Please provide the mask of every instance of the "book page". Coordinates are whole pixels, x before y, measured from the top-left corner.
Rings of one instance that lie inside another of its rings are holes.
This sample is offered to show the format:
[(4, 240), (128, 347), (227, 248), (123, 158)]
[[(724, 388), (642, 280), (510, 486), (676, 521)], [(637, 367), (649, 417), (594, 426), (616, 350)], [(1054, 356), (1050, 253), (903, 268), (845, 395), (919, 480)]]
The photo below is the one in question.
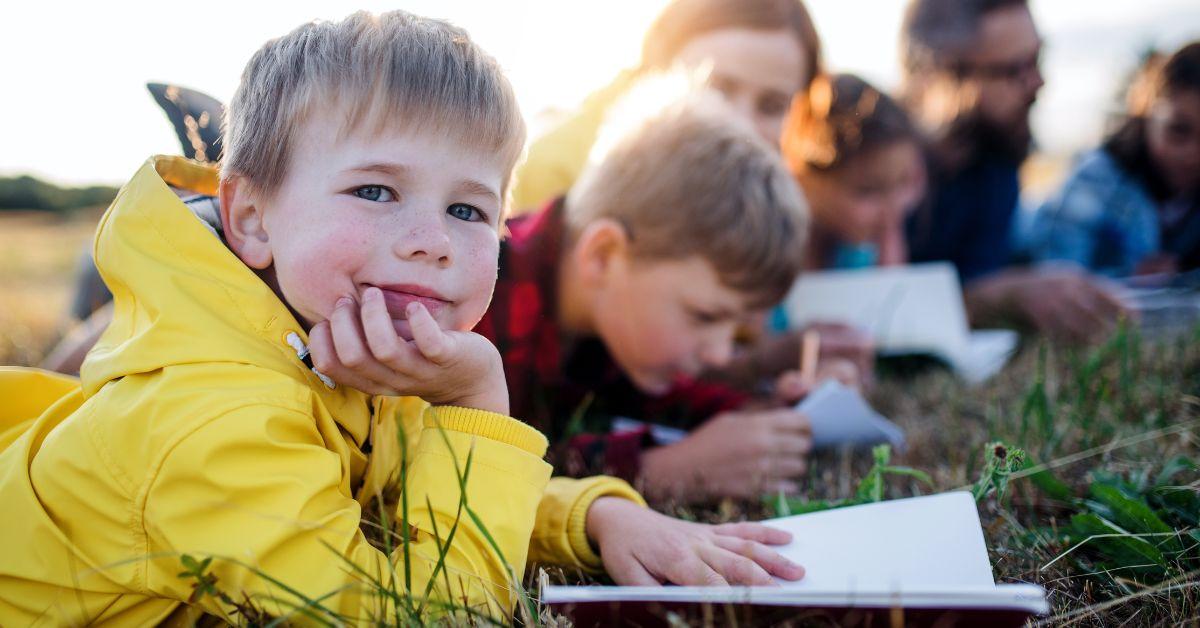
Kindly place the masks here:
[(795, 539), (777, 551), (806, 568), (806, 576), (799, 582), (779, 582), (786, 587), (821, 590), (858, 591), (951, 590), (961, 587), (991, 587), (994, 581), (974, 499), (969, 493), (961, 491), (928, 496), (903, 499), (767, 520), (764, 524), (791, 532)]
[(970, 333), (966, 350), (959, 355), (952, 358), (952, 367), (968, 383), (976, 384), (984, 382), (999, 372), (1016, 350), (1019, 342), (1019, 335), (1016, 331), (1004, 329), (991, 329), (987, 330), (975, 330)]
[(802, 274), (784, 301), (790, 323), (795, 327), (814, 322), (842, 322), (863, 328), (873, 335), (882, 353), (930, 353), (947, 360), (960, 352), (967, 342), (968, 327), (961, 292), (953, 266), (947, 263), (815, 272)]
[(969, 383), (979, 383), (993, 376), (1005, 365), (1017, 346), (1018, 334), (1009, 330), (970, 330), (966, 316), (961, 289), (953, 266), (946, 262), (904, 266), (804, 273), (793, 287), (784, 303), (791, 326), (796, 327), (815, 322), (840, 322), (866, 329), (875, 340), (881, 355), (927, 354), (942, 360)]

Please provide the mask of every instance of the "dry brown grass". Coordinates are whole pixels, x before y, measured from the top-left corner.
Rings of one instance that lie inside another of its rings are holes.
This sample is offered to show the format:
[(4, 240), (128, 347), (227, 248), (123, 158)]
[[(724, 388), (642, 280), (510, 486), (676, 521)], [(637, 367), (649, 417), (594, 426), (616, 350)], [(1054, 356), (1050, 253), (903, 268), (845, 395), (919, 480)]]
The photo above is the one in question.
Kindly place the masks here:
[(0, 212), (0, 365), (35, 365), (59, 337), (66, 323), (76, 265), (93, 233), (103, 209), (93, 209), (60, 216), (46, 212)]

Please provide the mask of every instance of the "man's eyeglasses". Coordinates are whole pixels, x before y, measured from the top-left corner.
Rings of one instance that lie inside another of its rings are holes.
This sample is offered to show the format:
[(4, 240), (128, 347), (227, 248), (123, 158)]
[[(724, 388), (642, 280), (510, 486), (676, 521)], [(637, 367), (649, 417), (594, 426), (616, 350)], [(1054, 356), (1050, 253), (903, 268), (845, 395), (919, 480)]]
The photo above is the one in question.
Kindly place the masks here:
[(970, 78), (990, 79), (1013, 82), (1028, 77), (1039, 70), (1042, 51), (1040, 47), (1033, 55), (1023, 59), (1007, 62), (979, 63), (961, 62), (955, 66), (955, 73), (961, 78)]

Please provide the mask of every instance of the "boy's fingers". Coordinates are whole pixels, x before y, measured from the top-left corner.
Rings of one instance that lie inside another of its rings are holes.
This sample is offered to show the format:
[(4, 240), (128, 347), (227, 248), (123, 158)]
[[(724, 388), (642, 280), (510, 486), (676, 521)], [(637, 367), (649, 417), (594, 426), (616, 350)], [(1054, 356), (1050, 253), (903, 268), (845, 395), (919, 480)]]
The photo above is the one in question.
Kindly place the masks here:
[(406, 341), (397, 334), (390, 314), (387, 308), (381, 292), (378, 288), (371, 287), (364, 292), (361, 313), (361, 321), (367, 345), (375, 359), (396, 371), (406, 372), (410, 370), (416, 352)]
[(804, 413), (791, 409), (782, 409), (776, 411), (772, 418), (775, 425), (779, 430), (808, 435), (811, 434), (811, 423), (808, 417)]
[(315, 326), (309, 333), (309, 348), (312, 359), (313, 367), (319, 372), (340, 384), (371, 394), (395, 396), (398, 392), (366, 379), (351, 371), (339, 362), (333, 347), (333, 343), (328, 322), (322, 321)]
[(379, 391), (392, 389), (388, 382), (395, 376), (392, 371), (377, 361), (366, 346), (358, 314), (352, 301), (343, 299), (330, 316), (329, 324), (335, 356), (342, 369), (333, 368), (334, 373), (325, 373), (337, 381), (341, 381), (362, 391), (377, 394), (387, 394)]
[(810, 385), (799, 371), (790, 371), (780, 375), (776, 382), (776, 397), (779, 399), (788, 403), (794, 403), (804, 397), (810, 392)]
[(832, 358), (820, 366), (818, 370), (818, 379), (823, 380), (832, 379), (837, 381), (845, 386), (853, 388), (857, 388), (861, 385), (862, 376), (859, 367), (851, 361), (844, 358)]
[(715, 539), (716, 546), (749, 559), (755, 563), (768, 574), (789, 580), (798, 580), (804, 576), (804, 571), (803, 567), (791, 561), (780, 554), (755, 541), (728, 536), (722, 536), (718, 535)]
[(775, 435), (775, 451), (779, 453), (777, 457), (783, 457), (791, 459), (800, 458), (810, 452), (812, 448), (812, 441), (808, 434), (792, 432), (786, 432)]
[(349, 299), (343, 298), (334, 309), (330, 316), (329, 322), (335, 353), (340, 363), (350, 369), (358, 369), (362, 367), (368, 362), (370, 355), (364, 343), (355, 305)]
[(616, 584), (623, 586), (661, 586), (661, 582), (647, 571), (643, 565), (630, 555), (618, 553), (609, 559), (605, 566), (610, 576)]
[(308, 348), (315, 368), (325, 373), (324, 367), (330, 367), (334, 354), (328, 321), (320, 321), (309, 331)]
[[(777, 585), (764, 568), (748, 556), (715, 545), (706, 547), (700, 552), (704, 561), (729, 584), (734, 585), (757, 586), (764, 586)], [(755, 543), (747, 541), (750, 546)]]
[(750, 522), (741, 522), (716, 525), (712, 530), (718, 535), (735, 537), (769, 545), (780, 545), (788, 543), (792, 540), (792, 535), (788, 532), (767, 526)]
[(680, 560), (671, 561), (664, 575), (670, 583), (683, 586), (728, 586), (728, 581), (695, 553)]
[(779, 455), (762, 456), (759, 461), (759, 476), (764, 487), (773, 487), (779, 482), (802, 475), (807, 467), (802, 454), (785, 454)]
[(432, 362), (440, 364), (447, 360), (452, 354), (453, 339), (443, 332), (427, 310), (422, 304), (414, 302), (409, 305), (407, 309), (408, 319), (416, 346), (425, 357)]

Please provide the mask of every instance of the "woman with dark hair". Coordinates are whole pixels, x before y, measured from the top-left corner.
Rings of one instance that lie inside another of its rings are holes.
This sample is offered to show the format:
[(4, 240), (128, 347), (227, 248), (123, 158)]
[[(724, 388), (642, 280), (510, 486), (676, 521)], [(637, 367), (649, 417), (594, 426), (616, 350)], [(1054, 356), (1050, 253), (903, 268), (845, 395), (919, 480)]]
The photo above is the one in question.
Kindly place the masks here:
[(805, 268), (812, 270), (903, 264), (908, 260), (904, 222), (923, 197), (926, 187), (926, 171), (921, 137), (906, 112), (896, 101), (855, 75), (843, 74), (816, 78), (806, 96), (795, 98), (782, 137), (782, 154), (809, 201), (812, 218)]
[(1034, 223), (1030, 249), (1036, 260), (1069, 260), (1109, 276), (1180, 272), (1200, 268), (1200, 42), (1190, 43), (1168, 58), (1152, 54), (1139, 71), (1127, 94), (1127, 115), (1101, 147), (1085, 155), (1060, 192), (1041, 209)]
[(792, 96), (805, 90), (821, 67), (819, 39), (803, 0), (673, 0), (646, 32), (640, 65), (622, 72), (612, 83), (590, 96), (577, 111), (533, 142), (526, 161), (517, 171), (512, 205), (517, 212), (534, 208), (568, 190), (582, 171), (593, 143), (609, 109), (639, 80), (650, 73), (676, 67), (707, 69), (709, 84), (722, 93), (738, 113), (751, 122), (762, 137), (776, 146)]

